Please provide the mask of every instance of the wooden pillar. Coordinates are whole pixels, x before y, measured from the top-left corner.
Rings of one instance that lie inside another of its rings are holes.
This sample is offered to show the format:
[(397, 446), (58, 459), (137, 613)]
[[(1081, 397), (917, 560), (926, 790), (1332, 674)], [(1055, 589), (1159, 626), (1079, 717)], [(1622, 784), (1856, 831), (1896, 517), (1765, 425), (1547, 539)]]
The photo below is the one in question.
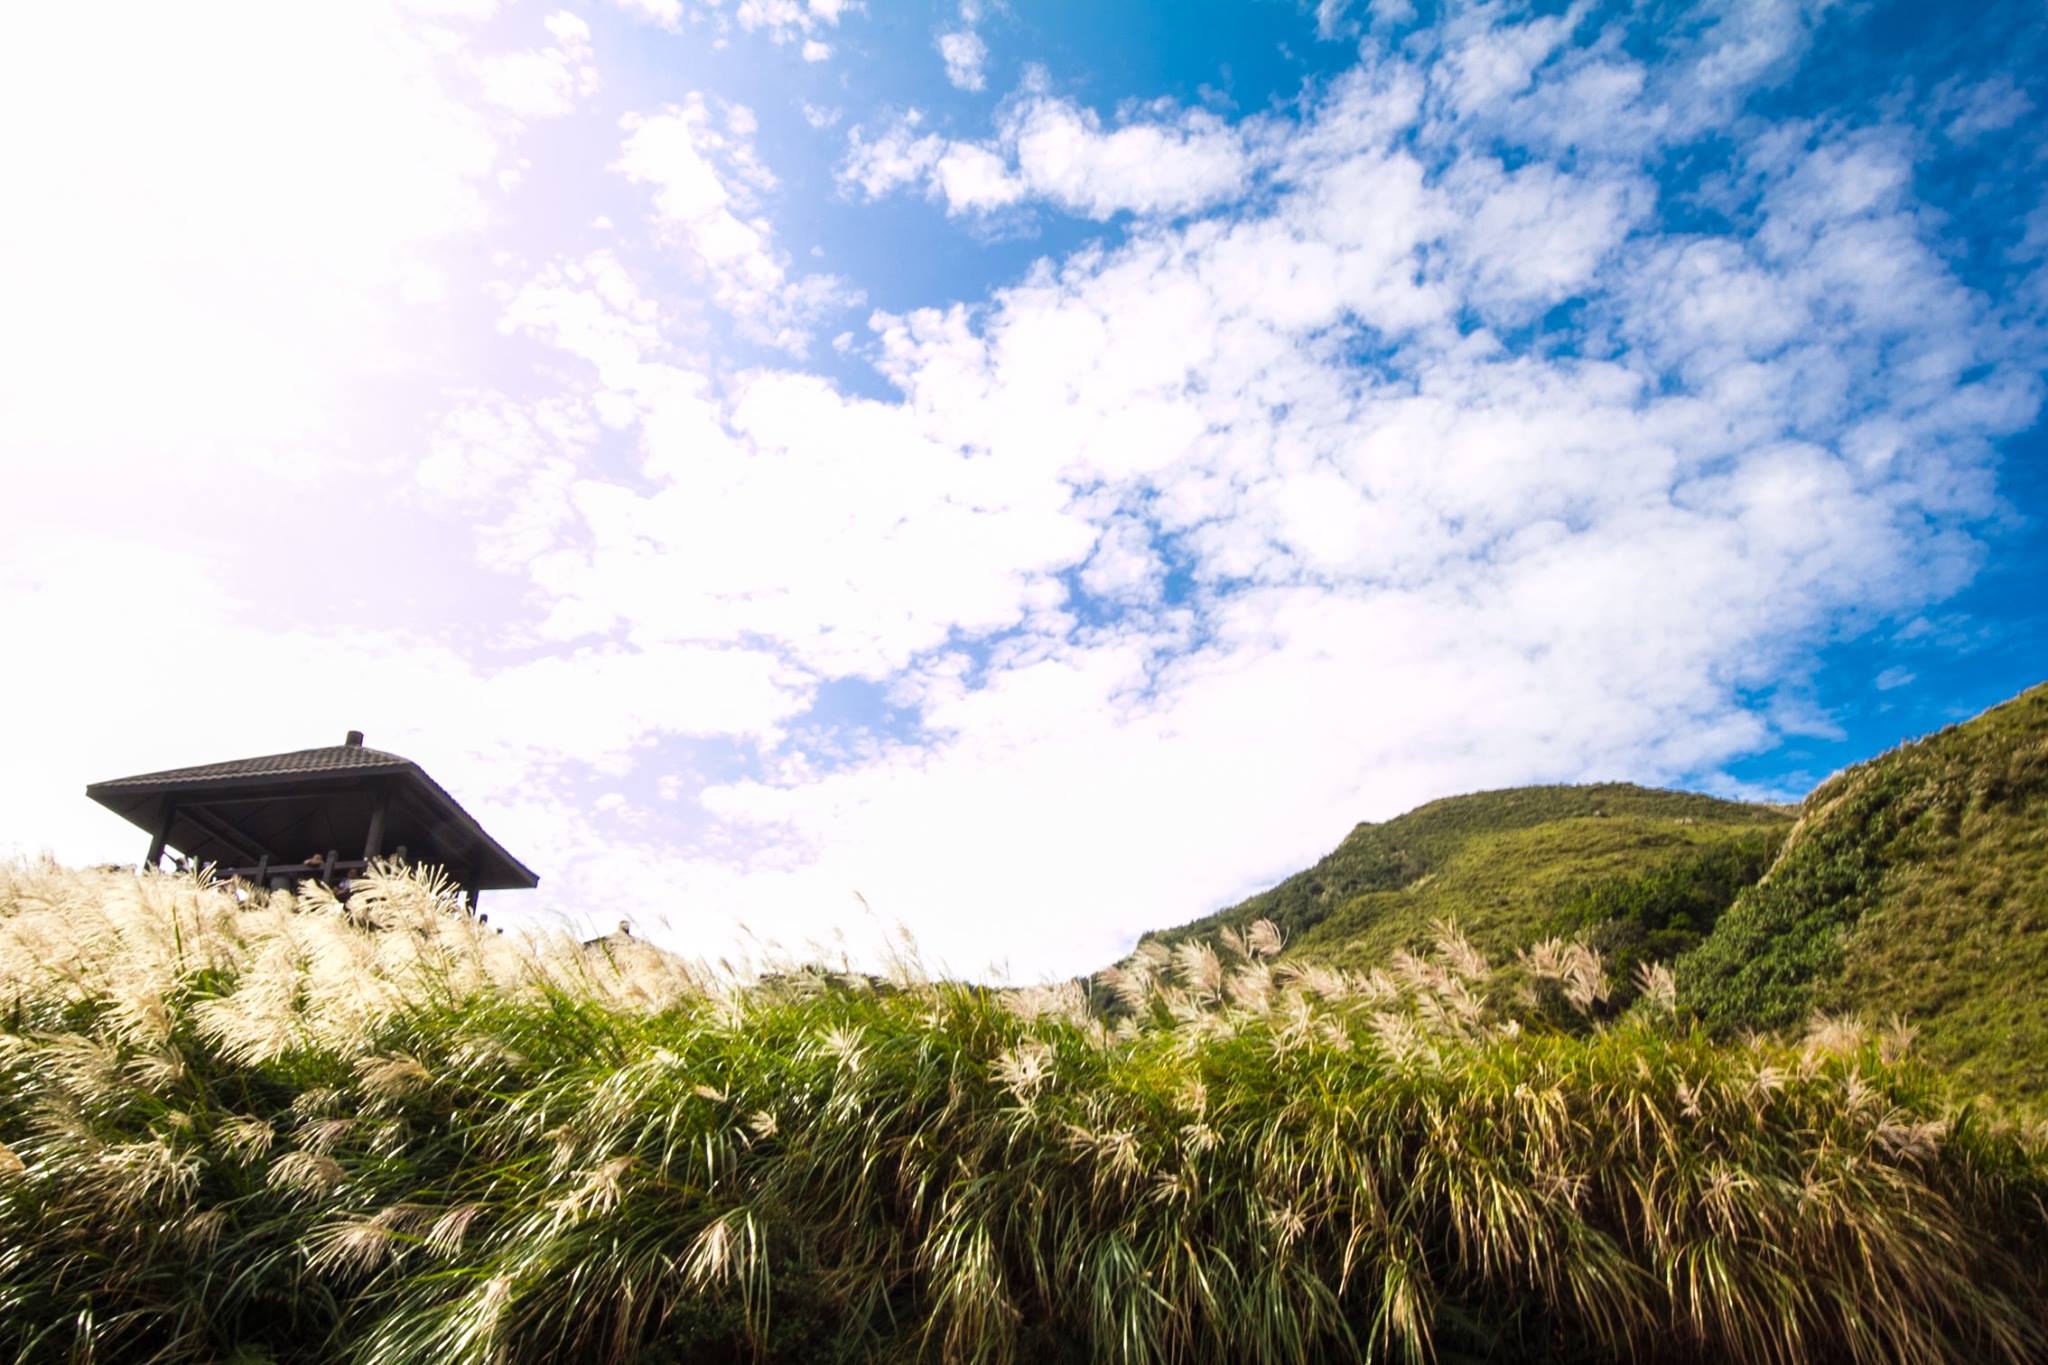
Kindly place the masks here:
[(381, 852), (389, 800), (388, 793), (380, 790), (374, 796), (368, 831), (362, 856), (366, 862), (375, 860)]
[(176, 811), (176, 798), (167, 798), (155, 832), (152, 837), (146, 859), (143, 865), (145, 869), (155, 869), (160, 866)]
[(465, 902), (467, 907), (472, 916), (477, 913), (480, 902), (480, 890), (472, 886), (466, 891)]
[(321, 880), (331, 887), (334, 881), (334, 865), (338, 858), (338, 850), (330, 849), (325, 856), (321, 870)]

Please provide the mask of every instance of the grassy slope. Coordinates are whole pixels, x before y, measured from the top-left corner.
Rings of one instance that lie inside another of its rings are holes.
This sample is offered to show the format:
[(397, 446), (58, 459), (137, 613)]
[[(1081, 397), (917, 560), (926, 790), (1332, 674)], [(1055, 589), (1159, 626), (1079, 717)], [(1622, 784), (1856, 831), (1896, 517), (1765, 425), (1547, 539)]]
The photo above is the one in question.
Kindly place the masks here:
[(1432, 802), (1385, 823), (1358, 825), (1334, 851), (1309, 869), (1229, 909), (1156, 936), (1169, 943), (1270, 917), (1287, 934), (1291, 952), (1359, 966), (1377, 965), (1394, 950), (1423, 942), (1436, 918), (1454, 919), (1482, 951), (1501, 952), (1556, 930), (1558, 917), (1590, 886), (1650, 875), (1736, 841), (1773, 838), (1792, 822), (1776, 809), (1624, 784), (1522, 788), (1459, 796)]
[(1769, 877), (1738, 900), (1699, 949), (1678, 964), (1683, 999), (1711, 1022), (1726, 1027), (1776, 1027), (1800, 1022), (1813, 1008), (1902, 1015), (1921, 1029), (1921, 1052), (1967, 1085), (2036, 1104), (2048, 1098), (2048, 762), (2048, 687), (2042, 685), (1968, 722), (1843, 772), (1813, 792)]

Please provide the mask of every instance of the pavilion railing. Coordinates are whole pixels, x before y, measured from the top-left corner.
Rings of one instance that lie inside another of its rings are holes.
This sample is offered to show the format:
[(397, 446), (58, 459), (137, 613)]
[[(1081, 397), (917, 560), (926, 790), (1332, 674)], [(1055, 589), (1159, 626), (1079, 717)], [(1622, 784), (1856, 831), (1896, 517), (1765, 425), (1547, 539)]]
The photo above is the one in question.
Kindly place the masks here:
[[(239, 880), (259, 889), (287, 889), (305, 880), (317, 880), (339, 891), (349, 874), (360, 872), (376, 863), (403, 864), (405, 859), (402, 848), (396, 855), (375, 859), (343, 859), (332, 853), (318, 860), (295, 863), (273, 863), (266, 860), (250, 866), (212, 865), (211, 873), (217, 880)], [(475, 887), (464, 892), (464, 900), (473, 911), (479, 898)]]
[(261, 863), (250, 866), (215, 866), (212, 871), (215, 877), (223, 880), (233, 878), (267, 886), (275, 879), (286, 879), (292, 882), (309, 879), (331, 882), (338, 876), (361, 871), (370, 866), (372, 861), (361, 859), (323, 859), (300, 863)]

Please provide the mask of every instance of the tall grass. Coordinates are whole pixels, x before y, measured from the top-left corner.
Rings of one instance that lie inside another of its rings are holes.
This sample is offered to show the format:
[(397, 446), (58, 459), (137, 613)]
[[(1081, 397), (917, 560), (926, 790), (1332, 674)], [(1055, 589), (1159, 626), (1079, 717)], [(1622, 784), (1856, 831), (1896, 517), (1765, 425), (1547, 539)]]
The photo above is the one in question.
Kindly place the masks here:
[(1672, 1015), (1669, 975), (1645, 972), (1642, 1002), (1620, 1021), (1589, 1025), (1609, 987), (1595, 954), (1552, 942), (1497, 970), (1454, 935), (1373, 975), (1275, 961), (1276, 930), (1145, 950), (1109, 982), (1125, 1012), (1114, 1028), (1089, 1012), (1080, 987), (1005, 992), (923, 979), (907, 964), (886, 980), (806, 968), (745, 984), (647, 949), (483, 933), (433, 884), (386, 872), (344, 907), (318, 895), (247, 903), (196, 879), (0, 869), (0, 1348), (23, 1360), (948, 1360), (1287, 1361), (1321, 1359), (2028, 1360), (2047, 1351), (2048, 1153), (2040, 1139), (1944, 1102), (1898, 1038), (1826, 1022), (1801, 1043), (1716, 1044)]

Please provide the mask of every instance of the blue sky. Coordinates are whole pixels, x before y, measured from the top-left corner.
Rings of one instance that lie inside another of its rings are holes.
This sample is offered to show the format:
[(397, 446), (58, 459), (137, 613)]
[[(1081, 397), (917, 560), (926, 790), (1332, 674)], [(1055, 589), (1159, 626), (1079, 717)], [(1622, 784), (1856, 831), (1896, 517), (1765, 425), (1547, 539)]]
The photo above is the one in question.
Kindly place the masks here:
[(2043, 390), (2048, 244), (2039, 7), (1884, 4), (1533, 5), (852, 3), (848, 0), (387, 0), (38, 13), (0, 59), (7, 146), (18, 246), (0, 266), (0, 437), (18, 516), (0, 556), (16, 758), (0, 776), (0, 846), (83, 861), (133, 856), (137, 836), (78, 795), (89, 779), (334, 740), (348, 727), (425, 763), (545, 878), (508, 919), (615, 920), (710, 953), (742, 936), (865, 952), (896, 923), (952, 969), (1039, 975), (1099, 966), (1146, 928), (1197, 916), (1313, 859), (1349, 827), (1458, 790), (1617, 778), (1782, 800), (1839, 767), (2003, 699), (2046, 673)]

